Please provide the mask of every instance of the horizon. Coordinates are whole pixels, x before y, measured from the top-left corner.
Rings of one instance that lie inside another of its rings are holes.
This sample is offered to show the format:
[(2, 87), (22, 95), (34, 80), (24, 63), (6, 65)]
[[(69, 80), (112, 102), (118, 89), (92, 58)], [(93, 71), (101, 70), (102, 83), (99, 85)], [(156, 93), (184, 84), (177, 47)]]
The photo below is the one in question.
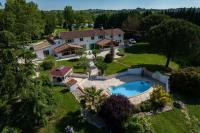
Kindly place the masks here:
[[(108, 10), (112, 10), (135, 9), (139, 8), (146, 9), (165, 9), (184, 8), (191, 8), (191, 7), (195, 8), (199, 8), (200, 6), (200, 1), (198, 0), (179, 0), (173, 1), (175, 0), (164, 0), (166, 1), (158, 0), (142, 0), (144, 1), (136, 0), (100, 0), (102, 1), (96, 0), (66, 0), (59, 0), (61, 1), (54, 0), (48, 1), (50, 0), (25, 0), (28, 2), (32, 1), (37, 4), (39, 9), (42, 10), (63, 10), (65, 6), (73, 6), (71, 7), (75, 10), (87, 10), (91, 9)], [(0, 0), (0, 4), (1, 2), (3, 9), (6, 0)]]

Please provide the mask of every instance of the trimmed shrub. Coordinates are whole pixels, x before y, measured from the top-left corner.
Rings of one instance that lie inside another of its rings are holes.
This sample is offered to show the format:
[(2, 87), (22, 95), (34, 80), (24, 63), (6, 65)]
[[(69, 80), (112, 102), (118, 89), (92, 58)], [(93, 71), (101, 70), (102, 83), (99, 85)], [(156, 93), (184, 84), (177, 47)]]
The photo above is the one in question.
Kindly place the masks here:
[(125, 132), (126, 133), (155, 133), (154, 129), (152, 128), (150, 120), (146, 118), (140, 117), (129, 117), (125, 122), (123, 125)]
[(111, 63), (113, 61), (113, 57), (109, 52), (105, 57), (104, 61), (107, 63)]
[(125, 53), (124, 49), (119, 49), (119, 52), (116, 54), (119, 56), (124, 56), (125, 54)]
[(131, 113), (132, 106), (128, 99), (126, 97), (119, 95), (113, 95), (104, 101), (100, 108), (99, 115), (105, 122), (107, 124), (108, 128), (110, 128), (113, 133), (119, 133), (123, 132), (122, 123), (124, 121), (128, 118)]
[(94, 61), (95, 64), (100, 71), (99, 70), (99, 75), (103, 75), (107, 67), (107, 65), (104, 61), (104, 58), (100, 56), (98, 57), (96, 57)]
[(152, 104), (150, 100), (148, 100), (143, 102), (139, 105), (141, 112), (148, 112), (152, 110), (153, 109)]
[(170, 87), (172, 91), (179, 92), (186, 95), (195, 96), (200, 96), (200, 67), (191, 67), (189, 68), (181, 69), (177, 71), (172, 72), (171, 76), (170, 77)]
[(92, 53), (95, 57), (96, 58), (98, 53), (101, 52), (97, 49), (93, 49), (95, 50), (92, 50)]
[(171, 98), (170, 94), (166, 92), (162, 86), (157, 86), (157, 88), (156, 86), (154, 90), (150, 95), (150, 101), (153, 108), (154, 109), (156, 110), (164, 107), (167, 105), (170, 105), (172, 101)]
[(44, 70), (48, 70), (52, 69), (55, 65), (55, 59), (53, 57), (49, 56), (45, 58), (41, 65), (41, 66), (43, 69)]

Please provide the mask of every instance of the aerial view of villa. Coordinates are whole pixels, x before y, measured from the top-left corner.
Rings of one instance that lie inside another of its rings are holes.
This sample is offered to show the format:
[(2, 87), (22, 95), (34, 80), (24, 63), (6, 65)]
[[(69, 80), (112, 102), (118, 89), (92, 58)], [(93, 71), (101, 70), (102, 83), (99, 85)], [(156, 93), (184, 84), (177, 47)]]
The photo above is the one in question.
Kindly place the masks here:
[(0, 132), (3, 133), (200, 133), (200, 7), (200, 1), (196, 0), (168, 0), (164, 1), (158, 0), (64, 0), (0, 0)]

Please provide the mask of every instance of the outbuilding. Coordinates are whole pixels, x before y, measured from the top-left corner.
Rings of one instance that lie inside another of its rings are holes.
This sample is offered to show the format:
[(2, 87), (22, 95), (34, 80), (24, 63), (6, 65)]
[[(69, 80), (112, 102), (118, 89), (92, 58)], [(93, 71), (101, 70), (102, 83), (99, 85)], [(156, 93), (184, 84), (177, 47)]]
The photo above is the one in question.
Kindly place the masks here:
[(67, 77), (71, 77), (69, 76), (71, 75), (73, 71), (72, 67), (61, 66), (56, 68), (55, 68), (51, 70), (50, 75), (51, 73), (51, 77), (53, 81), (53, 83), (60, 83), (64, 82), (67, 78)]

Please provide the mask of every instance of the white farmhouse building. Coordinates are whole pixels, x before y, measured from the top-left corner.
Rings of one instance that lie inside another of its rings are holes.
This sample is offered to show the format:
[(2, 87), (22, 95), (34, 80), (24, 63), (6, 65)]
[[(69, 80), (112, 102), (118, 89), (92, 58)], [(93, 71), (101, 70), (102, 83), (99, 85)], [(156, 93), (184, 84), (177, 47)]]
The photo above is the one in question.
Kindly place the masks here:
[(70, 57), (75, 55), (77, 49), (84, 48), (88, 50), (94, 47), (99, 47), (101, 48), (108, 47), (112, 44), (119, 45), (124, 45), (124, 33), (121, 29), (117, 28), (115, 29), (105, 29), (107, 30), (101, 29), (86, 30), (78, 31), (62, 32), (57, 35), (59, 36), (52, 38), (50, 38), (46, 41), (42, 42), (42, 43), (35, 46), (33, 46), (33, 48), (36, 54), (38, 59), (43, 59), (46, 55), (50, 55), (54, 56), (58, 58), (63, 58)]

